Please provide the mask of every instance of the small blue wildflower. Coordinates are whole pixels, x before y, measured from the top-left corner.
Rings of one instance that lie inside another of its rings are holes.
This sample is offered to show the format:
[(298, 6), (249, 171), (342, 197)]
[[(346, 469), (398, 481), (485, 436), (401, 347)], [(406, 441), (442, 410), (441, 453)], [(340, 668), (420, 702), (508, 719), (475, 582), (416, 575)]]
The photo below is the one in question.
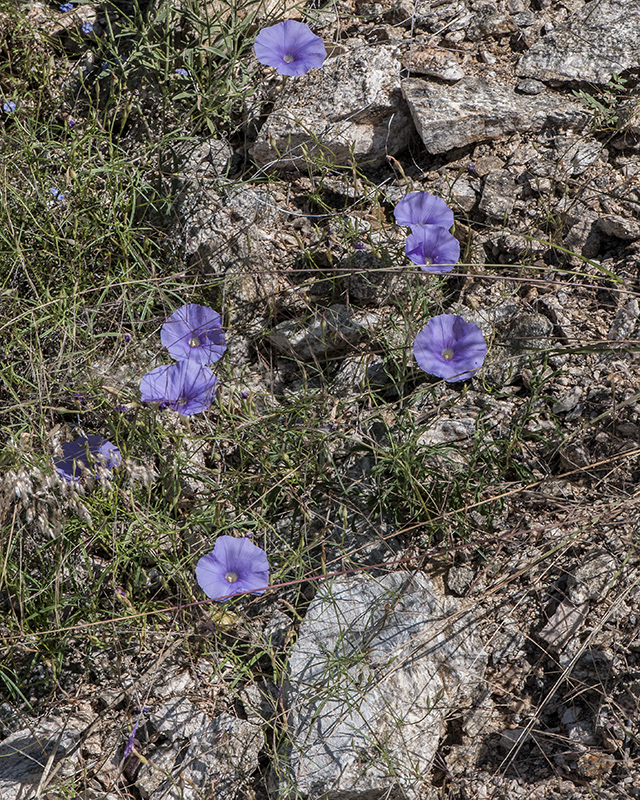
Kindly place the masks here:
[(69, 117), (67, 121), (68, 126), (71, 128), (73, 128), (76, 124), (76, 120), (70, 117)]
[(292, 76), (306, 74), (311, 68), (319, 68), (323, 63), (326, 57), (326, 51), (325, 46), (321, 38), (312, 33), (307, 25), (293, 20), (288, 20), (261, 30), (254, 43), (254, 51), (257, 59), (260, 63), (275, 67), (279, 74)]
[(176, 68), (175, 70), (175, 74), (176, 74), (183, 77), (188, 77), (189, 75), (189, 71), (184, 68)]
[(460, 258), (460, 245), (457, 239), (448, 232), (445, 228), (430, 224), (416, 226), (406, 239), (405, 253), (413, 263), (420, 265), (424, 271), (432, 273), (444, 273), (452, 270)]
[(123, 335), (123, 339), (125, 343), (129, 343), (132, 339), (132, 337), (130, 333), (126, 333)]
[(57, 202), (64, 202), (66, 198), (64, 194), (59, 190), (55, 187), (49, 187), (49, 191), (53, 198)]
[(190, 359), (168, 366), (157, 367), (142, 378), (140, 385), (142, 403), (158, 403), (160, 408), (169, 407), (184, 416), (200, 413), (210, 406), (214, 400), (218, 381), (209, 368)]
[(69, 2), (67, 2), (60, 5), (60, 11), (64, 13), (71, 11), (73, 8), (73, 4)]
[(226, 350), (226, 343), (220, 315), (209, 307), (195, 304), (187, 304), (176, 310), (167, 320), (161, 328), (161, 342), (167, 349), (172, 357), (178, 360), (192, 359), (195, 363), (206, 365), (214, 362), (220, 359)]
[(83, 34), (87, 35), (93, 33), (93, 25), (94, 24), (89, 21), (84, 21), (81, 28)]
[(359, 241), (353, 245), (354, 249), (359, 250), (363, 250), (365, 247), (364, 243)]
[(466, 322), (461, 316), (444, 314), (432, 318), (416, 337), (414, 348), (414, 355), (419, 366), (426, 372), (444, 379), (448, 382), (467, 380), (473, 376), (483, 364), (487, 351), (487, 346), (481, 331), (475, 324)]
[(246, 388), (241, 390), (240, 395), (242, 399), (248, 399), (250, 395), (250, 391)]
[(266, 553), (246, 538), (237, 538), (223, 534), (216, 539), (214, 550), (200, 559), (196, 567), (196, 576), (198, 584), (209, 598), (222, 602), (231, 594), (246, 593), (263, 594), (269, 582), (269, 566)]
[(11, 100), (10, 100), (3, 103), (3, 111), (7, 113), (11, 113), (15, 112), (17, 105), (15, 101)]

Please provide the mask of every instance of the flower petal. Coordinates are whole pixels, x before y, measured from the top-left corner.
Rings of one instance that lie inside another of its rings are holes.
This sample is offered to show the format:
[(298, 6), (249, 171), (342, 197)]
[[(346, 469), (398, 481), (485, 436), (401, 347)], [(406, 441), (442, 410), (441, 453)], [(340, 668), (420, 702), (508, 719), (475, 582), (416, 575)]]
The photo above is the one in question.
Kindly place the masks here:
[[(213, 599), (223, 599), (227, 595), (246, 592), (257, 594), (263, 594), (269, 580), (269, 566), (265, 552), (254, 544), (247, 538), (237, 538), (224, 535), (217, 538), (213, 551), (200, 559), (196, 567), (196, 575), (198, 583), (208, 596)], [(237, 579), (230, 583), (225, 577), (230, 573), (236, 574)]]
[(444, 273), (452, 270), (460, 257), (460, 245), (457, 239), (443, 228), (435, 225), (421, 225), (413, 228), (406, 241), (405, 252), (411, 261), (421, 266), (423, 270), (432, 273)]
[(179, 361), (189, 359), (203, 365), (215, 362), (222, 356), (226, 349), (226, 343), (220, 315), (209, 307), (195, 304), (187, 304), (176, 310), (167, 320), (161, 328), (161, 342), (167, 349), (172, 357)]
[(287, 20), (264, 29), (257, 36), (254, 45), (254, 51), (257, 59), (262, 63), (276, 68), (279, 74), (292, 76), (306, 74), (310, 69), (321, 66), (326, 57), (326, 51), (323, 40), (314, 34), (307, 25), (293, 20)]
[(395, 206), (394, 213), (397, 224), (413, 227), (420, 225), (435, 225), (448, 230), (454, 225), (454, 216), (453, 212), (442, 199), (427, 192), (410, 192)]
[(218, 381), (209, 368), (189, 360), (184, 360), (172, 365), (157, 367), (143, 377), (140, 384), (141, 398), (143, 402), (163, 404), (172, 408), (184, 416), (201, 412), (210, 406), (213, 401)]
[[(465, 380), (472, 377), (482, 365), (487, 352), (487, 346), (481, 331), (475, 324), (466, 322), (463, 318), (457, 315), (440, 315), (431, 319), (417, 336), (414, 345), (414, 355), (419, 366), (426, 372), (445, 379), (450, 382)], [(447, 359), (444, 354), (448, 350), (451, 357)]]

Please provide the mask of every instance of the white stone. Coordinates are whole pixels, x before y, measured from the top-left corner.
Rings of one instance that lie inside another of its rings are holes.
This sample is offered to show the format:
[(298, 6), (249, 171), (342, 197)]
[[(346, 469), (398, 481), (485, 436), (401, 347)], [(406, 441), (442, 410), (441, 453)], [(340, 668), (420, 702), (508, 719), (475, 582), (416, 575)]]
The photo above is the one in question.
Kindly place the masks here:
[(358, 797), (416, 796), (422, 782), (426, 780), (444, 730), (446, 716), (479, 687), (487, 661), (471, 613), (455, 598), (438, 595), (429, 577), (423, 573), (395, 572), (379, 579), (365, 574), (321, 583), (304, 619), (289, 662), (289, 679), (285, 688), (291, 744), (288, 763), (281, 775), (281, 787), (295, 785), (301, 796), (313, 798), (329, 796), (334, 800), (346, 800), (358, 793)]

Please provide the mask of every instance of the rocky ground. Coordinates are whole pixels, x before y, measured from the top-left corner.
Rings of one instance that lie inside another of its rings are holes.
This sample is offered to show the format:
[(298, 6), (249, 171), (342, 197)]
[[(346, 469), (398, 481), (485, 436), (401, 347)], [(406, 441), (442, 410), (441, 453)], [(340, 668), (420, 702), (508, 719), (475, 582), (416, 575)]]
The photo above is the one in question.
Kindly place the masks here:
[[(269, 517), (271, 542), (308, 546), (310, 571), (297, 573), (302, 584), (273, 590), (225, 617), (202, 608), (187, 617), (174, 607), (144, 632), (125, 620), (110, 647), (85, 662), (84, 632), (79, 632), (53, 698), (35, 714), (9, 699), (0, 708), (0, 798), (136, 798), (331, 798), (571, 799), (640, 797), (640, 642), (637, 483), (640, 451), (640, 365), (637, 334), (640, 251), (640, 5), (622, 0), (525, 0), (363, 3), (348, 1), (287, 8), (286, 15), (306, 20), (328, 45), (325, 67), (288, 81), (259, 66), (243, 130), (180, 145), (174, 176), (175, 212), (167, 240), (184, 256), (185, 272), (216, 287), (229, 333), (221, 397), (231, 406), (244, 392), (263, 421), (310, 396), (322, 446), (297, 443), (293, 416), (290, 459), (321, 459), (331, 489), (310, 490)], [(439, 194), (453, 208), (463, 255), (453, 274), (433, 277), (408, 264), (392, 208), (410, 190)], [(483, 369), (465, 385), (448, 385), (420, 373), (412, 359), (412, 340), (430, 315), (457, 313), (481, 327), (490, 349)], [(207, 490), (196, 474), (243, 461), (242, 442), (229, 437), (212, 453), (187, 453), (193, 468), (178, 492), (187, 516)], [(97, 361), (91, 368), (102, 382), (135, 395), (141, 363), (153, 358), (148, 344), (134, 342), (118, 363)], [(72, 11), (76, 25), (88, 19), (106, 26), (104, 8), (87, 4)], [(4, 478), (5, 509), (20, 495)], [(195, 422), (182, 444), (205, 435)], [(234, 659), (253, 665), (236, 680)], [(248, 509), (228, 508), (240, 527)], [(428, 522), (409, 502), (428, 504)], [(320, 566), (335, 578), (308, 579)], [(32, 14), (56, 17), (35, 3)]]

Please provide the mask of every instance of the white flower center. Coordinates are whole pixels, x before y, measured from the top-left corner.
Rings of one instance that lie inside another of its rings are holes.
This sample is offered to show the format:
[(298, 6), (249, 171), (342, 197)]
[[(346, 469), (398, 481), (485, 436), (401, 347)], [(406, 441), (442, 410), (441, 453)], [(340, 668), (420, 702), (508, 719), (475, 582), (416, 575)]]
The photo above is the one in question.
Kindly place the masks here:
[(199, 347), (201, 344), (200, 340), (194, 335), (190, 338), (188, 343), (190, 347)]
[(287, 63), (291, 63), (295, 60), (293, 55), (289, 54), (286, 54), (283, 58), (284, 62)]
[(425, 256), (425, 266), (429, 266), (433, 265), (433, 260), (430, 258)]
[(238, 577), (237, 573), (230, 571), (231, 572), (227, 572), (225, 576), (225, 580), (230, 583), (234, 583), (238, 581)]
[(442, 357), (446, 360), (450, 360), (454, 358), (454, 353), (452, 349), (450, 348), (446, 348), (442, 353)]

